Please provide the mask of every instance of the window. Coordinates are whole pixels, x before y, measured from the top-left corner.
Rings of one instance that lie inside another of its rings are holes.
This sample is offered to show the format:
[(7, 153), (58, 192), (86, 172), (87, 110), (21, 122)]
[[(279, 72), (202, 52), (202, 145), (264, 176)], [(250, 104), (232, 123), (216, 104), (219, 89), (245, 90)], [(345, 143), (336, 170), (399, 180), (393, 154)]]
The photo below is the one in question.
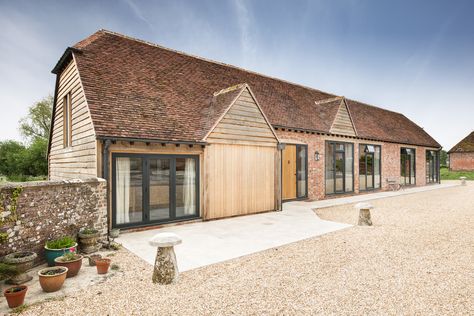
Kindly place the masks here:
[(436, 183), (438, 182), (439, 172), (439, 151), (430, 150), (426, 150), (426, 183)]
[(72, 112), (71, 97), (71, 93), (69, 92), (68, 94), (63, 97), (63, 142), (64, 148), (70, 147), (72, 144)]
[(353, 143), (330, 142), (326, 142), (326, 170), (325, 174), (326, 190), (326, 194), (353, 192)]
[(307, 174), (306, 170), (307, 166), (307, 146), (303, 145), (296, 145), (296, 153), (297, 159), (296, 163), (297, 175), (297, 197), (302, 198), (307, 196), (307, 187), (306, 189), (307, 181)]
[(381, 184), (381, 147), (377, 145), (368, 145), (360, 144), (359, 147), (359, 187), (361, 191), (368, 190), (379, 189)]
[(113, 216), (113, 227), (143, 226), (157, 223), (174, 221), (199, 217), (199, 160), (197, 156), (177, 155), (117, 154), (113, 154)]
[(400, 185), (416, 185), (415, 155), (416, 153), (415, 149), (407, 148), (401, 148), (400, 157)]

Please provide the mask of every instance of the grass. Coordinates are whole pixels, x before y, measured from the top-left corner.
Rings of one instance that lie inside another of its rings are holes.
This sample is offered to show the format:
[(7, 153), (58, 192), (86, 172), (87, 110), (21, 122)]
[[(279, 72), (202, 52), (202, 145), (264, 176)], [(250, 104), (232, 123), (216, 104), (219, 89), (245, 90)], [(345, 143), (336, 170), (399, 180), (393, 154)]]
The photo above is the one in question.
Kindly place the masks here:
[(464, 176), (465, 177), (469, 180), (474, 180), (474, 171), (451, 171), (446, 167), (441, 167), (440, 172), (441, 180), (459, 180), (459, 178)]
[(7, 176), (0, 175), (0, 184), (8, 182), (25, 182), (38, 181), (47, 180), (47, 176), (35, 176), (19, 175), (7, 177)]

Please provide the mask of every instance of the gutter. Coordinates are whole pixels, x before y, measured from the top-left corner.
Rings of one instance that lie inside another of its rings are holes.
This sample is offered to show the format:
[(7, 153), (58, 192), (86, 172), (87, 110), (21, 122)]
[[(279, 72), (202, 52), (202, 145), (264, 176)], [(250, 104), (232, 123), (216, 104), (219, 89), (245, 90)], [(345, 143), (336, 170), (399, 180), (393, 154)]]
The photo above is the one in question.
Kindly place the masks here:
[(98, 140), (114, 142), (118, 141), (133, 142), (155, 143), (172, 144), (176, 144), (195, 145), (199, 145), (204, 146), (208, 144), (207, 142), (199, 141), (178, 141), (158, 139), (136, 138), (121, 137), (105, 136), (98, 136), (96, 137)]

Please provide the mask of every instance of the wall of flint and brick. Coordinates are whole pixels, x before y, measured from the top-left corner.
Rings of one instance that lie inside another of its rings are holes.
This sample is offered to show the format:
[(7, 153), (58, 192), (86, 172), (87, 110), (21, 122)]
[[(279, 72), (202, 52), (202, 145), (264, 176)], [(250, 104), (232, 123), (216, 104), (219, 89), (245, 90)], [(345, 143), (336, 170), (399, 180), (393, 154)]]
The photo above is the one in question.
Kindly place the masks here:
[(449, 164), (450, 170), (455, 171), (474, 171), (474, 152), (455, 152), (449, 154)]
[[(299, 143), (308, 145), (308, 199), (322, 199), (330, 197), (325, 195), (325, 144), (326, 140), (354, 143), (354, 190), (353, 194), (359, 193), (359, 144), (366, 144), (381, 145), (382, 160), (381, 177), (382, 190), (388, 190), (387, 181), (388, 178), (393, 178), (399, 181), (400, 173), (400, 147), (416, 148), (416, 185), (421, 186), (426, 185), (426, 175), (425, 156), (427, 147), (406, 145), (382, 142), (361, 140), (348, 137), (339, 137), (298, 132), (277, 130), (276, 132), (278, 136), (283, 143)], [(320, 154), (320, 160), (316, 161), (313, 156), (317, 150)]]
[[(0, 257), (12, 252), (29, 250), (37, 252), (40, 258), (43, 258), (43, 246), (47, 240), (67, 235), (75, 236), (80, 228), (87, 226), (96, 228), (106, 237), (107, 231), (106, 180), (94, 178), (93, 179), (75, 180), (48, 181), (8, 184), (0, 186), (0, 216), (4, 219), (1, 223), (0, 232), (5, 238), (0, 244)], [(15, 191), (20, 193), (16, 202), (16, 210), (12, 213), (15, 208), (12, 198)], [(12, 214), (17, 219), (12, 220)]]

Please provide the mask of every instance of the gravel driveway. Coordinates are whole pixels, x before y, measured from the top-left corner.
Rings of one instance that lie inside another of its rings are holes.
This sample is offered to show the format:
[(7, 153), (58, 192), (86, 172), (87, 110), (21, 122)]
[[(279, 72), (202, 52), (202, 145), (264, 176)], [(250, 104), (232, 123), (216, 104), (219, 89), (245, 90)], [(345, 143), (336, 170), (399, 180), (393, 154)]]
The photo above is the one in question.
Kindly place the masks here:
[[(351, 314), (418, 314), (459, 315), (474, 314), (474, 182), (465, 187), (455, 187), (373, 201), (373, 227), (354, 227), (236, 259), (183, 273), (177, 285), (157, 286), (151, 283), (152, 267), (126, 250), (119, 251), (114, 260), (124, 271), (123, 276), (117, 276), (62, 300), (52, 301), (29, 307), (24, 314), (73, 315), (131, 315), (171, 315), (288, 314)], [(317, 211), (322, 218), (355, 224), (357, 213), (351, 204)]]

